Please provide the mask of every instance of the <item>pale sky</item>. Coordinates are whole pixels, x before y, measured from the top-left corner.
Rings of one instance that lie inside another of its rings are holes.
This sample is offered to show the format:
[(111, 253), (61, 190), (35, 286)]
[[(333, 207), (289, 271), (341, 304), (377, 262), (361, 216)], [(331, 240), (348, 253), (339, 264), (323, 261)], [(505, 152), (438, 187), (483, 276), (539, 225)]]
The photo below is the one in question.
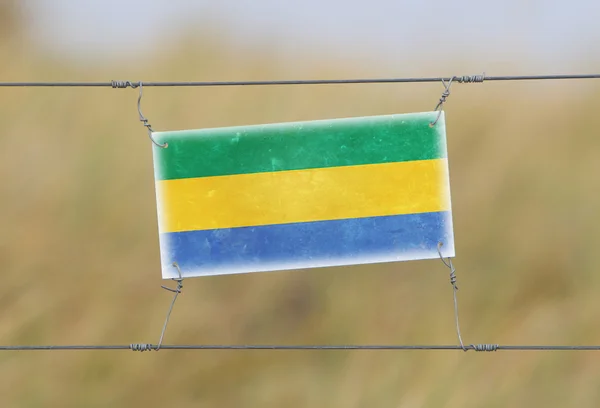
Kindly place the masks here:
[(157, 40), (171, 38), (183, 27), (222, 23), (229, 34), (243, 45), (246, 41), (259, 42), (268, 37), (270, 46), (290, 55), (298, 48), (310, 49), (317, 48), (333, 53), (347, 54), (357, 50), (379, 54), (397, 62), (417, 58), (429, 61), (440, 61), (442, 72), (444, 58), (466, 56), (483, 66), (525, 56), (535, 61), (535, 65), (549, 73), (560, 72), (572, 68), (573, 60), (588, 56), (596, 61), (600, 45), (600, 0), (508, 0), (496, 3), (464, 0), (447, 1), (389, 0), (220, 0), (22, 0), (28, 10), (36, 40), (58, 51), (81, 56), (101, 55), (108, 51), (143, 50)]

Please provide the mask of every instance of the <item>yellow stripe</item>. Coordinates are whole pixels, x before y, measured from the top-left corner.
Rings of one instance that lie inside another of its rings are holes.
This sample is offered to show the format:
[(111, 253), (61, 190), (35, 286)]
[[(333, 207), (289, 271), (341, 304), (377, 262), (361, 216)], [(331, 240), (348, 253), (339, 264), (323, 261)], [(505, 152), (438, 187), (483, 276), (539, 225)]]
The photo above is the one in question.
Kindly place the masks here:
[(160, 232), (172, 232), (315, 221), (441, 211), (450, 210), (447, 158), (430, 160), (313, 169), (157, 181)]

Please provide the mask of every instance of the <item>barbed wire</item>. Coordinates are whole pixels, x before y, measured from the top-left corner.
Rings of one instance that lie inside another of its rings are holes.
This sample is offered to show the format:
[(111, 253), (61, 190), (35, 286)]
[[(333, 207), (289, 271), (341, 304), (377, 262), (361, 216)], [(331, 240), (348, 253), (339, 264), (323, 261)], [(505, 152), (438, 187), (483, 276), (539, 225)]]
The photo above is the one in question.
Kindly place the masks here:
[(258, 86), (281, 85), (310, 85), (333, 84), (366, 84), (389, 83), (417, 83), (440, 82), (477, 83), (492, 81), (554, 80), (600, 79), (600, 74), (574, 74), (552, 75), (529, 75), (507, 76), (488, 76), (484, 75), (474, 75), (438, 77), (379, 78), (345, 79), (285, 80), (243, 81), (175, 81), (155, 82), (133, 81), (120, 81), (116, 80), (105, 82), (0, 82), (0, 87), (86, 87), (137, 88), (140, 84), (146, 87), (200, 87), (223, 86)]

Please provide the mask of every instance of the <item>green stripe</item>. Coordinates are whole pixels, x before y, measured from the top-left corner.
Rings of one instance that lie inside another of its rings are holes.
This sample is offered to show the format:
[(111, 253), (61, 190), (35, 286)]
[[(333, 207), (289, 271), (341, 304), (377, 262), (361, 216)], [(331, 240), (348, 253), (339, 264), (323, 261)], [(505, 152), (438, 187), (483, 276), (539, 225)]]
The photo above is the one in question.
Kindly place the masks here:
[(155, 178), (161, 180), (293, 170), (433, 159), (446, 157), (444, 114), (433, 128), (428, 124), (437, 117), (437, 112), (420, 113), (274, 124), (180, 131), (156, 132), (153, 136), (158, 143), (168, 142), (168, 148), (154, 147)]

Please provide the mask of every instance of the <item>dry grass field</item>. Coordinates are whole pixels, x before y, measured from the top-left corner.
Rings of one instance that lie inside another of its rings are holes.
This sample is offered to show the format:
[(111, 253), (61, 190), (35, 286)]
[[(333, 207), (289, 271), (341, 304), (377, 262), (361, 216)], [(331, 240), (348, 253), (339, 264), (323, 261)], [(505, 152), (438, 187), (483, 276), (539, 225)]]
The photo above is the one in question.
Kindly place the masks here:
[[(0, 90), (0, 312), (0, 344), (127, 344), (135, 342), (156, 342), (172, 295), (161, 289), (151, 145), (136, 115), (137, 90), (90, 89), (4, 88)], [(600, 140), (597, 121), (599, 87), (594, 83), (552, 82), (491, 83), (454, 86), (445, 110), (451, 176), (462, 331), (466, 343), (535, 344), (600, 344), (600, 258), (596, 252), (600, 247)], [(0, 405), (7, 407), (152, 407), (156, 406), (275, 407), (596, 407), (600, 402), (600, 354), (591, 352), (302, 351), (164, 351), (147, 353), (112, 351), (0, 352)], [(209, 343), (354, 344), (455, 344), (451, 286), (444, 265), (436, 261), (188, 279), (176, 305), (165, 340), (169, 344)], [(144, 89), (143, 111), (156, 130), (181, 129), (425, 111), (433, 109), (443, 89), (441, 84)], [(227, 52), (227, 40), (211, 36), (142, 58), (78, 66), (27, 44), (25, 34), (0, 17), (0, 81), (35, 80), (191, 80), (395, 76), (379, 64), (374, 74), (368, 61), (350, 66), (322, 55), (310, 57), (319, 64), (288, 68), (270, 51)]]

